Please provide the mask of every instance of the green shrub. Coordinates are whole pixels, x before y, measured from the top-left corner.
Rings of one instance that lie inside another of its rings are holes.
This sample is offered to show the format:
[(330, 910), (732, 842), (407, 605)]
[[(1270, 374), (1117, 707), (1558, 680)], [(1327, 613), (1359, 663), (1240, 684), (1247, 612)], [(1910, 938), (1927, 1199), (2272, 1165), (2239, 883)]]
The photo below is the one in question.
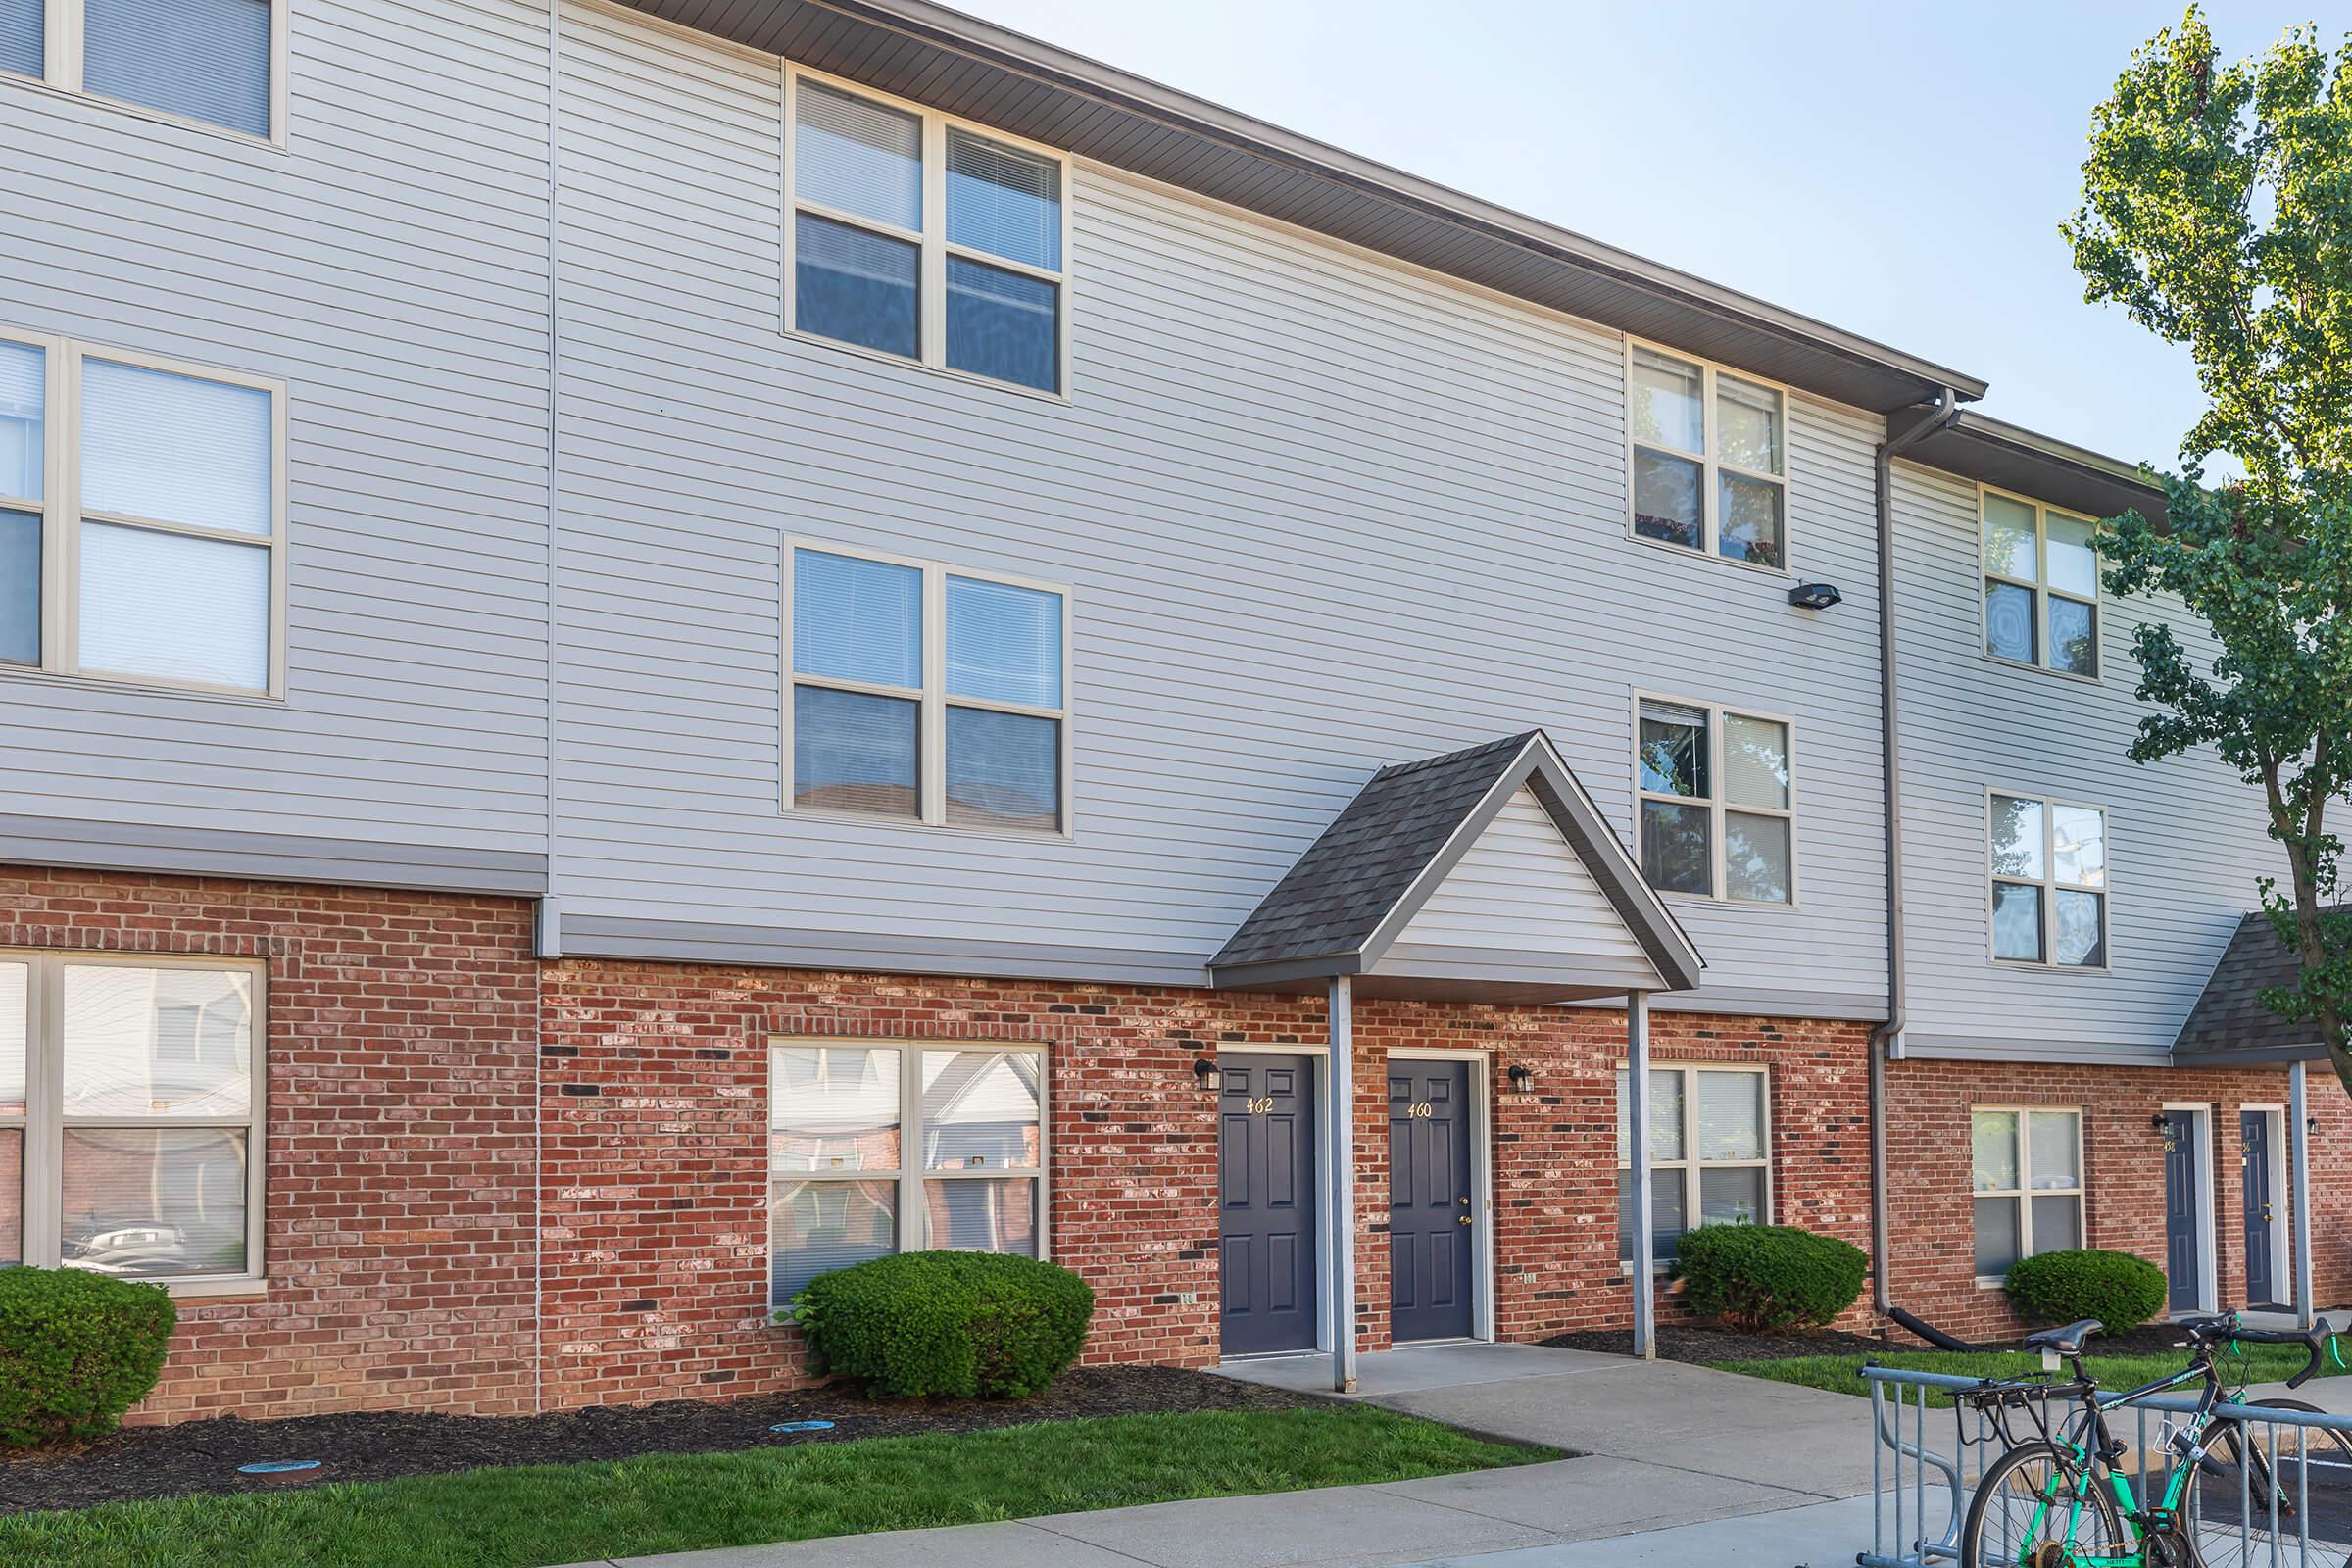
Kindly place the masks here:
[(2164, 1309), (2168, 1296), (2167, 1276), (2154, 1264), (2133, 1254), (2100, 1250), (2075, 1250), (2039, 1253), (2020, 1260), (2006, 1275), (2006, 1290), (2022, 1315), (2032, 1322), (2061, 1324), (2088, 1318), (2098, 1319), (2109, 1332), (2122, 1333), (2153, 1318)]
[(1719, 1319), (1743, 1332), (1764, 1332), (1794, 1326), (1818, 1327), (1832, 1322), (1859, 1298), (1867, 1274), (1867, 1253), (1847, 1242), (1793, 1227), (1729, 1224), (1700, 1227), (1682, 1236), (1676, 1273), (1685, 1283), (1687, 1303), (1697, 1316)]
[(1074, 1360), (1086, 1338), (1095, 1302), (1094, 1292), (1071, 1270), (1039, 1260), (1004, 1254), (937, 1250), (891, 1255), (818, 1276), (794, 1299), (790, 1317), (807, 1333), (820, 1370), (864, 1380), (870, 1393), (906, 1396), (1023, 1397), (1043, 1390)]
[(0, 1446), (23, 1447), (44, 1443), (98, 1437), (114, 1430), (123, 1412), (150, 1393), (159, 1378), (177, 1310), (164, 1287), (124, 1282), (79, 1269), (0, 1268)]

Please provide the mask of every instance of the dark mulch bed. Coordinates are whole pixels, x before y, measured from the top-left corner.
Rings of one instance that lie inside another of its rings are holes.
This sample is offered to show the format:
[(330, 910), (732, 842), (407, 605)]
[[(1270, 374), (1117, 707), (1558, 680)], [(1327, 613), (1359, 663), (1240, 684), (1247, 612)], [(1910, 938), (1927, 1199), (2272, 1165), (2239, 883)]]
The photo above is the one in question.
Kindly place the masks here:
[[(684, 1399), (631, 1407), (604, 1407), (526, 1417), (475, 1417), (400, 1413), (356, 1413), (255, 1422), (226, 1417), (159, 1428), (132, 1428), (74, 1449), (0, 1452), (0, 1512), (77, 1507), (115, 1500), (277, 1490), (284, 1484), (236, 1473), (247, 1462), (295, 1459), (322, 1460), (312, 1481), (368, 1481), (484, 1467), (608, 1460), (642, 1454), (704, 1452), (944, 1432), (966, 1432), (1038, 1421), (1143, 1413), (1293, 1408), (1321, 1401), (1314, 1397), (1177, 1368), (1123, 1366), (1072, 1369), (1044, 1394), (1025, 1400), (869, 1400), (846, 1389), (826, 1388), (719, 1403)], [(773, 1424), (804, 1420), (834, 1421), (831, 1431), (785, 1435), (770, 1433)]]
[[(1718, 1327), (1688, 1325), (1660, 1325), (1657, 1330), (1658, 1354), (1667, 1359), (1704, 1363), (1845, 1354), (1878, 1354), (1934, 1349), (1904, 1334), (1883, 1339), (1838, 1330), (1792, 1331), (1769, 1335), (1744, 1334)], [(2144, 1326), (2123, 1334), (2094, 1336), (2087, 1348), (2094, 1354), (2167, 1354), (2181, 1344), (2179, 1330), (2161, 1324)], [(1627, 1329), (1567, 1333), (1542, 1342), (1547, 1346), (1630, 1355), (1633, 1338)], [(2022, 1348), (2013, 1341), (1985, 1344), (1988, 1349)]]

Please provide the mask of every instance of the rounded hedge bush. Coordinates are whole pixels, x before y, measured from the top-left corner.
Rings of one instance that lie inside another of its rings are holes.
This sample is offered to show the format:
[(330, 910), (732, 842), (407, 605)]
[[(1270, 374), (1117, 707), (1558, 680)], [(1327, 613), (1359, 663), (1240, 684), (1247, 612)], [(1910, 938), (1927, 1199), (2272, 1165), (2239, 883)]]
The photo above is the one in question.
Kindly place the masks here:
[(822, 1371), (861, 1379), (873, 1395), (1018, 1398), (1044, 1390), (1074, 1361), (1086, 1338), (1095, 1302), (1094, 1293), (1074, 1272), (1051, 1263), (1005, 1254), (932, 1250), (887, 1256), (818, 1276), (794, 1299), (790, 1316), (807, 1334)]
[(1793, 1227), (1725, 1224), (1700, 1227), (1682, 1236), (1676, 1273), (1685, 1283), (1685, 1301), (1697, 1316), (1720, 1319), (1742, 1332), (1763, 1332), (1797, 1326), (1814, 1327), (1830, 1324), (1859, 1298), (1867, 1274), (1867, 1253), (1852, 1244)]
[(2075, 1250), (2039, 1253), (2020, 1260), (2006, 1275), (2006, 1290), (2023, 1316), (2034, 1322), (2059, 1324), (2097, 1318), (2110, 1333), (2122, 1333), (2162, 1313), (2168, 1298), (2168, 1279), (2158, 1266), (2134, 1254), (2101, 1250)]
[(0, 1268), (0, 1446), (20, 1447), (101, 1436), (115, 1430), (122, 1413), (152, 1391), (160, 1375), (177, 1310), (162, 1286), (130, 1283), (78, 1269)]

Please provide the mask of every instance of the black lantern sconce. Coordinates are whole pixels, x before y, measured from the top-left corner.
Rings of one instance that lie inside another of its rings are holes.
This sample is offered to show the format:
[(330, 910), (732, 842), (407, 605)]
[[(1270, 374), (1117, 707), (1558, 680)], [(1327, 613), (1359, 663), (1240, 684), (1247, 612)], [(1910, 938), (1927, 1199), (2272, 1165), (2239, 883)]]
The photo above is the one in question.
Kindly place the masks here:
[(2157, 1112), (2151, 1118), (2151, 1127), (2158, 1132), (2165, 1132), (2168, 1128), (2168, 1118), (2163, 1112)]
[(1217, 1078), (1217, 1063), (1211, 1058), (1203, 1056), (1196, 1059), (1192, 1066), (1199, 1089), (1205, 1094), (1216, 1089)]
[(1532, 1091), (1535, 1076), (1531, 1068), (1523, 1064), (1515, 1064), (1507, 1069), (1506, 1076), (1510, 1092), (1517, 1094), (1525, 1094)]

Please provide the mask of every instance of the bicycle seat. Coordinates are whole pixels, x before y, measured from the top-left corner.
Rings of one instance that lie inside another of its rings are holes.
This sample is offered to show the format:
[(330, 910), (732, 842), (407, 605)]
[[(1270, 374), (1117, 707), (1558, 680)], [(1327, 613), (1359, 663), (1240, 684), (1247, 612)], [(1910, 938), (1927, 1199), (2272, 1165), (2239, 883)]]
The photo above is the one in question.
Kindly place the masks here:
[(2067, 1356), (2079, 1355), (2087, 1337), (2100, 1331), (2104, 1325), (2098, 1320), (2087, 1318), (2063, 1327), (2044, 1330), (2027, 1336), (2023, 1343), (2029, 1348), (2054, 1351)]

